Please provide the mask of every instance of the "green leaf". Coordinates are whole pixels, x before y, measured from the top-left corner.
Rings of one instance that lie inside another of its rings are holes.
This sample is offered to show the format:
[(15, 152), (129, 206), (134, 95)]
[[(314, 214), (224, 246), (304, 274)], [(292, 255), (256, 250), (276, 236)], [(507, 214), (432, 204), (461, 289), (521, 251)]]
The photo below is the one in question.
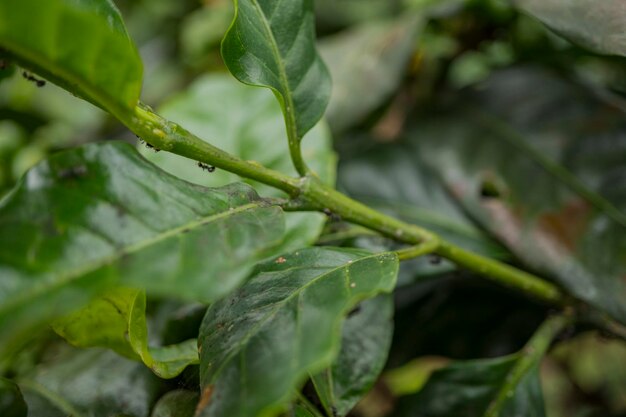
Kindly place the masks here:
[(152, 412), (151, 417), (193, 417), (194, 415), (199, 396), (196, 392), (181, 390), (176, 390), (169, 392), (159, 399)]
[[(345, 31), (333, 36), (322, 39), (319, 44), (320, 52), (328, 66), (333, 80), (333, 90), (326, 116), (334, 132), (342, 132), (363, 120), (394, 94), (403, 78), (410, 58), (416, 46), (415, 40), (420, 24), (413, 18), (405, 18), (399, 21), (387, 22), (371, 22)], [(367, 94), (357, 94), (361, 91), (367, 91)]]
[(371, 254), (362, 251), (319, 248), (309, 248), (273, 259), (260, 265), (250, 281), (230, 297), (214, 304), (208, 310), (202, 325), (199, 340), (201, 365), (200, 372), (203, 395), (198, 415), (205, 417), (219, 416), (246, 417), (274, 415), (284, 407), (309, 372), (315, 373), (330, 365), (340, 348), (340, 326), (344, 315), (359, 302), (382, 292), (390, 292), (394, 287), (398, 266), (397, 258), (393, 253)]
[[(201, 138), (208, 138), (212, 144), (245, 160), (254, 160), (265, 166), (286, 174), (297, 175), (290, 158), (280, 107), (269, 91), (243, 85), (227, 75), (211, 74), (199, 78), (184, 92), (165, 103), (159, 112), (169, 119), (176, 122)], [(185, 158), (166, 152), (155, 153), (149, 149), (143, 149), (142, 154), (163, 169), (187, 181), (206, 186), (220, 186), (237, 181), (249, 182), (263, 197), (287, 197), (281, 191), (257, 182), (241, 178), (234, 174), (219, 169), (209, 175)], [(336, 158), (333, 151), (330, 135), (324, 123), (319, 123), (309, 134), (309, 140), (303, 143), (303, 154), (309, 166), (325, 184), (334, 185), (336, 170)], [(311, 245), (318, 238), (325, 221), (325, 216), (318, 213), (286, 213), (287, 232), (282, 246), (283, 252)]]
[[(429, 157), (424, 161), (438, 173), (467, 212), (529, 266), (544, 275), (553, 277), (572, 294), (606, 312), (622, 322), (626, 322), (626, 218), (625, 159), (626, 125), (622, 111), (600, 100), (582, 88), (560, 80), (545, 72), (529, 69), (513, 69), (496, 74), (486, 83), (440, 114), (421, 120), (411, 139), (416, 151)], [(539, 87), (542, 95), (534, 94)]]
[(19, 64), (36, 72), (74, 93), (115, 114), (119, 117), (132, 111), (139, 100), (142, 82), (142, 64), (137, 50), (125, 29), (120, 13), (111, 0), (22, 0), (18, 1), (1, 1), (0, 6), (0, 46), (9, 51)]
[(28, 413), (28, 409), (21, 392), (18, 386), (13, 382), (5, 378), (0, 377), (0, 414), (4, 417), (27, 417)]
[(514, 0), (514, 4), (522, 10), (535, 17), (555, 31), (572, 41), (595, 51), (605, 54), (626, 56), (626, 37), (624, 33), (624, 22), (626, 18), (626, 4), (621, 0), (604, 0), (600, 1), (590, 0)]
[(189, 340), (176, 345), (155, 348), (148, 346), (148, 328), (146, 320), (146, 298), (145, 291), (134, 289), (118, 287), (92, 301), (85, 307), (53, 322), (53, 327), (55, 331), (73, 345), (79, 347), (105, 347), (110, 348), (120, 354), (132, 359), (140, 360), (161, 378), (172, 378), (178, 375), (189, 365), (199, 363), (196, 340)]
[(290, 140), (301, 140), (304, 136), (322, 117), (329, 101), (331, 86), (328, 70), (315, 49), (315, 19), (312, 0), (291, 0), (287, 2), (280, 2), (273, 0), (235, 0), (236, 16), (222, 43), (222, 55), (229, 70), (239, 80), (248, 84), (269, 87), (275, 92), (281, 104), (285, 117)]
[(340, 417), (347, 415), (356, 404), (373, 386), (384, 367), (390, 346), (393, 332), (393, 298), (388, 295), (383, 295), (363, 302), (347, 317), (342, 332), (341, 351), (331, 367), (316, 375), (312, 379), (319, 397), (329, 416)]
[(465, 417), (545, 417), (545, 410), (539, 378), (539, 364), (554, 339), (571, 321), (570, 317), (562, 315), (547, 318), (522, 350), (515, 354), (502, 358), (456, 362), (434, 373), (421, 391), (402, 400), (398, 407), (397, 417), (456, 417), (461, 415)]
[(57, 154), (28, 172), (16, 189), (0, 203), (0, 270), (3, 276), (0, 294), (0, 339), (30, 333), (30, 327), (51, 320), (80, 306), (105, 289), (118, 284), (148, 289), (149, 294), (210, 302), (228, 293), (245, 279), (257, 261), (270, 255), (268, 251), (282, 240), (284, 225), (280, 208), (268, 206), (248, 185), (236, 184), (217, 189), (209, 189), (187, 183), (163, 172), (142, 158), (131, 146), (120, 142), (91, 145)]
[[(423, 389), (414, 395), (405, 397), (400, 400), (394, 417), (481, 417), (485, 416), (489, 406), (499, 394), (515, 366), (520, 359), (520, 354), (494, 359), (455, 362), (443, 369), (435, 371)], [(537, 366), (534, 367), (510, 393), (506, 404), (498, 417), (545, 417), (545, 413)]]
[(150, 407), (154, 404), (163, 388), (158, 378), (142, 365), (124, 358), (112, 352), (97, 349), (77, 350), (66, 346), (67, 349), (55, 350), (55, 355), (37, 366), (32, 374), (20, 376), (19, 383), (29, 408), (29, 415), (35, 417), (43, 416), (50, 417), (108, 417), (121, 415), (136, 417), (149, 417)]

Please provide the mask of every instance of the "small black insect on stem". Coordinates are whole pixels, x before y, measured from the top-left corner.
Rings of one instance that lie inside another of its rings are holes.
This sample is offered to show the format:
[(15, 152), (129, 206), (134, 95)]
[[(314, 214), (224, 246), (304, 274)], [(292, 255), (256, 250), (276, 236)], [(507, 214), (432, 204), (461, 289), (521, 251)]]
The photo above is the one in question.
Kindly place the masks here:
[(198, 162), (197, 164), (201, 169), (209, 172), (210, 173), (214, 172), (216, 168), (207, 164), (201, 163), (203, 162)]
[(148, 148), (153, 150), (155, 152), (160, 152), (161, 150), (146, 142), (138, 136), (137, 137), (140, 143), (144, 145)]
[(430, 260), (430, 264), (434, 265), (438, 265), (442, 263), (442, 259), (441, 256), (434, 254), (432, 254), (429, 256)]
[(29, 81), (34, 83), (38, 86), (36, 87), (42, 87), (46, 85), (46, 81), (39, 79), (36, 78), (30, 74), (26, 71), (23, 71), (22, 74), (23, 78), (24, 78)]
[(329, 209), (328, 208), (324, 208), (323, 211), (324, 214), (329, 218), (331, 222), (340, 222), (341, 220), (341, 216), (333, 212)]

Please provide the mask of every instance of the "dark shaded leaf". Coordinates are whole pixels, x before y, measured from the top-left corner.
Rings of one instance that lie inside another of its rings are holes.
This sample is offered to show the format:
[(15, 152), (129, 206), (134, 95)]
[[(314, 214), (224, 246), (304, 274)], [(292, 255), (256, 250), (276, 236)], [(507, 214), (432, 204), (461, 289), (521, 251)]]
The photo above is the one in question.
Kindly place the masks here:
[(1, 1), (0, 6), (0, 45), (11, 53), (20, 64), (42, 75), (73, 93), (82, 97), (119, 116), (132, 112), (139, 99), (142, 82), (142, 65), (140, 57), (125, 28), (119, 11), (110, 0), (22, 0), (18, 1)]
[(362, 302), (350, 313), (343, 326), (340, 353), (331, 367), (313, 377), (313, 382), (319, 397), (329, 416), (345, 416), (372, 387), (384, 367), (391, 342), (393, 331), (393, 300), (391, 296), (384, 295)]
[(4, 417), (27, 417), (28, 409), (21, 392), (18, 386), (13, 382), (5, 378), (0, 377), (0, 415)]
[[(415, 395), (406, 397), (401, 400), (393, 417), (484, 417), (490, 404), (499, 393), (520, 358), (518, 354), (508, 357), (495, 359), (458, 362), (452, 364), (441, 370), (435, 371), (424, 388)], [(535, 366), (510, 393), (510, 399), (498, 417), (545, 417), (543, 401), (538, 375), (538, 370)]]
[(624, 212), (626, 205), (626, 156), (624, 115), (620, 110), (599, 100), (581, 88), (558, 79), (547, 73), (527, 68), (502, 71), (461, 103), (436, 116), (421, 119), (412, 139), (417, 151), (428, 156), (426, 160), (430, 169), (438, 172), (451, 192), (471, 215), (486, 229), (495, 235), (518, 257), (540, 273), (554, 277), (574, 295), (611, 314), (615, 318), (626, 323), (626, 224)]
[(147, 288), (150, 294), (173, 296), (189, 300), (212, 301), (226, 294), (242, 282), (257, 261), (269, 255), (267, 250), (281, 241), (284, 227), (280, 208), (267, 206), (248, 185), (237, 184), (217, 189), (209, 189), (187, 183), (163, 172), (142, 158), (128, 145), (119, 142), (91, 145), (58, 154), (29, 171), (17, 188), (0, 203), (0, 268), (3, 278), (0, 286), (0, 335), (3, 340), (30, 332), (29, 328), (78, 307), (105, 288), (119, 283)]
[(152, 412), (151, 417), (193, 417), (199, 397), (198, 393), (190, 391), (177, 390), (169, 392), (159, 399)]
[[(412, 53), (416, 45), (415, 38), (420, 25), (416, 19), (406, 18), (399, 21), (369, 23), (323, 39), (319, 45), (321, 54), (328, 65), (333, 79), (333, 90), (326, 116), (334, 132), (341, 132), (361, 121), (392, 95), (401, 82)], [(367, 92), (361, 95), (357, 92)]]
[(218, 416), (245, 417), (274, 415), (283, 408), (309, 372), (315, 373), (330, 365), (340, 348), (340, 327), (344, 315), (359, 302), (382, 292), (390, 292), (394, 287), (398, 265), (397, 257), (391, 253), (373, 255), (362, 251), (319, 248), (310, 248), (282, 256), (261, 264), (250, 281), (230, 297), (214, 304), (210, 307), (203, 322), (199, 339), (203, 395), (200, 404), (200, 416)]
[(554, 339), (571, 322), (568, 316), (554, 316), (545, 320), (521, 351), (513, 355), (496, 359), (478, 360), (453, 363), (445, 368), (437, 371), (433, 374), (424, 388), (416, 394), (403, 399), (395, 413), (395, 417), (545, 417), (545, 411), (542, 392), (538, 376), (539, 364)]
[(19, 383), (29, 407), (29, 415), (35, 417), (44, 416), (63, 417), (80, 415), (82, 417), (109, 417), (119, 415), (134, 417), (148, 417), (151, 405), (156, 401), (160, 387), (158, 379), (141, 364), (125, 359), (114, 353), (95, 349), (81, 351), (69, 349), (64, 351), (53, 360), (40, 365), (33, 374), (21, 378)]
[[(338, 174), (339, 187), (352, 197), (372, 207), (411, 223), (417, 224), (435, 232), (446, 239), (462, 247), (493, 257), (504, 258), (508, 256), (507, 251), (478, 228), (453, 198), (438, 177), (436, 171), (427, 165), (426, 160), (428, 156), (415, 151), (411, 145), (406, 143), (376, 144), (369, 143), (368, 149), (354, 152), (341, 161)], [(417, 277), (430, 276), (453, 270), (454, 266), (446, 261), (434, 262), (424, 257), (414, 261), (403, 263), (401, 273), (400, 284), (410, 283)]]
[(236, 16), (222, 43), (222, 55), (227, 66), (232, 74), (243, 83), (268, 87), (275, 91), (283, 109), (290, 138), (300, 140), (323, 116), (330, 96), (331, 84), (328, 70), (315, 49), (315, 23), (312, 0), (291, 0), (287, 2), (278, 2), (274, 0), (235, 0)]
[(572, 41), (595, 51), (605, 54), (626, 56), (626, 37), (624, 33), (624, 22), (626, 18), (626, 4), (621, 0), (604, 0), (600, 1), (590, 0), (513, 0), (517, 7), (538, 19), (558, 33)]

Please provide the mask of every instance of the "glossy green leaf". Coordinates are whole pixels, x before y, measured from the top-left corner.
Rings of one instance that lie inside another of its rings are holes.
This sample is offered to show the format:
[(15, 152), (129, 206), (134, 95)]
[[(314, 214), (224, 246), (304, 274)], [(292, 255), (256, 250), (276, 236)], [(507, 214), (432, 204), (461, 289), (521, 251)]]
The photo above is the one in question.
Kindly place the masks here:
[[(626, 190), (625, 138), (626, 124), (621, 110), (601, 101), (582, 88), (560, 80), (545, 72), (529, 69), (512, 69), (498, 74), (487, 83), (441, 114), (421, 120), (411, 139), (418, 152), (428, 156), (426, 163), (443, 178), (448, 188), (468, 212), (487, 230), (500, 239), (518, 258), (543, 275), (553, 277), (575, 296), (607, 312), (617, 319), (626, 322)], [(538, 89), (542, 91), (541, 96), (534, 93)]]
[(10, 380), (0, 377), (0, 415), (3, 417), (27, 417), (28, 413), (28, 409), (21, 392), (18, 386)]
[(147, 288), (150, 294), (210, 302), (228, 293), (242, 282), (257, 261), (269, 255), (267, 251), (282, 240), (284, 225), (281, 210), (262, 201), (248, 185), (238, 184), (216, 189), (210, 189), (187, 183), (165, 173), (144, 159), (128, 144), (110, 143), (90, 145), (55, 155), (28, 172), (17, 188), (0, 203), (0, 270), (3, 277), (0, 287), (0, 335), (2, 339), (29, 333), (29, 328), (78, 307), (107, 287), (118, 284)]
[(200, 372), (203, 395), (199, 416), (206, 417), (218, 416), (247, 417), (274, 415), (283, 408), (309, 372), (315, 373), (330, 365), (340, 348), (340, 326), (344, 315), (360, 301), (382, 292), (390, 292), (394, 287), (398, 265), (397, 257), (393, 253), (371, 254), (363, 251), (319, 248), (309, 248), (273, 259), (260, 265), (250, 281), (230, 297), (214, 304), (208, 310), (202, 325), (199, 340), (201, 365)]
[(0, 46), (9, 51), (20, 64), (58, 84), (68, 90), (119, 116), (123, 115), (133, 110), (139, 99), (142, 83), (142, 64), (137, 50), (125, 29), (120, 13), (111, 0), (21, 0), (0, 2)]
[[(328, 65), (333, 81), (333, 89), (326, 116), (334, 132), (341, 132), (364, 120), (367, 116), (393, 95), (403, 78), (409, 61), (416, 46), (416, 37), (420, 24), (414, 18), (406, 19), (390, 22), (375, 22), (362, 25), (330, 37), (323, 38), (319, 45), (320, 53)], [(364, 91), (368, 94), (358, 94)]]
[(175, 345), (160, 347), (148, 347), (148, 328), (146, 318), (146, 291), (120, 287), (112, 290), (92, 301), (86, 306), (54, 322), (53, 327), (55, 331), (73, 345), (79, 347), (107, 347), (129, 358), (140, 360), (156, 374), (162, 378), (172, 378), (178, 375), (189, 365), (198, 363), (197, 341), (194, 339)]
[[(520, 358), (520, 354), (507, 357), (494, 359), (456, 362), (443, 369), (435, 371), (423, 389), (416, 394), (401, 399), (393, 416), (398, 417), (484, 417), (491, 403), (498, 397)], [(534, 367), (507, 395), (508, 399), (498, 417), (546, 417), (537, 367)]]
[(514, 0), (514, 4), (522, 10), (535, 17), (555, 31), (572, 41), (595, 51), (605, 54), (626, 56), (626, 35), (624, 31), (624, 22), (626, 18), (626, 3), (620, 0)]
[(340, 417), (347, 415), (356, 404), (372, 387), (378, 378), (385, 364), (390, 346), (393, 332), (393, 298), (387, 294), (363, 302), (352, 311), (346, 320), (343, 327), (340, 353), (331, 367), (313, 377), (313, 382), (319, 397), (329, 416)]
[[(191, 131), (199, 137), (207, 139), (214, 145), (246, 160), (254, 160), (269, 168), (288, 174), (297, 175), (290, 159), (283, 119), (279, 105), (269, 91), (243, 85), (227, 75), (212, 74), (201, 77), (184, 92), (165, 103), (160, 110), (161, 114)], [(144, 156), (165, 170), (183, 179), (201, 185), (215, 187), (238, 181), (249, 182), (263, 197), (286, 197), (281, 191), (257, 182), (241, 178), (234, 174), (219, 169), (209, 174), (184, 158), (167, 152), (156, 153), (149, 149), (142, 149)], [(328, 185), (335, 184), (336, 158), (332, 149), (330, 134), (324, 123), (319, 123), (309, 134), (302, 147), (303, 155), (311, 169)], [(311, 245), (318, 238), (325, 221), (325, 216), (318, 213), (286, 213), (287, 232), (282, 247), (286, 251)]]
[(328, 70), (315, 49), (315, 19), (312, 0), (291, 0), (285, 3), (273, 0), (235, 0), (236, 16), (222, 43), (222, 55), (227, 66), (232, 74), (241, 81), (248, 84), (269, 87), (275, 92), (281, 104), (285, 117), (290, 140), (294, 138), (301, 140), (304, 136), (323, 116), (330, 96), (331, 84)]
[(110, 417), (114, 416), (145, 417), (150, 416), (150, 409), (157, 399), (162, 387), (158, 378), (141, 364), (131, 361), (111, 352), (98, 349), (80, 350), (68, 348), (60, 351), (42, 363), (30, 374), (21, 376), (19, 383), (29, 408), (29, 416), (36, 417), (44, 416), (49, 417)]
[(196, 392), (181, 390), (176, 390), (169, 392), (159, 399), (152, 412), (151, 417), (193, 417), (198, 402), (199, 396)]

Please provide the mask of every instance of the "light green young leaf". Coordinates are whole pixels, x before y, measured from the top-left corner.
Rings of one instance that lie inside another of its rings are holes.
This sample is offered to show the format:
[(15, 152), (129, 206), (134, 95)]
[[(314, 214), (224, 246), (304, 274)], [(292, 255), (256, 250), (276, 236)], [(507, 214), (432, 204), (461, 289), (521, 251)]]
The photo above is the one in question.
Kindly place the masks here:
[(381, 293), (388, 293), (394, 288), (398, 267), (397, 257), (393, 253), (373, 254), (362, 251), (325, 248), (309, 248), (273, 259), (258, 266), (250, 281), (230, 297), (214, 304), (209, 308), (202, 324), (199, 341), (201, 363), (200, 372), (203, 393), (198, 414), (202, 417), (224, 416), (235, 417), (271, 416), (283, 409), (309, 373), (315, 373), (330, 365), (339, 351), (343, 318), (358, 302)]
[(256, 262), (270, 255), (269, 250), (282, 241), (285, 222), (280, 208), (269, 206), (247, 185), (235, 184), (222, 188), (210, 189), (188, 183), (165, 173), (144, 159), (129, 144), (110, 143), (94, 144), (57, 154), (29, 171), (15, 190), (0, 202), (0, 326), (1, 351), (8, 347), (8, 341), (31, 332), (32, 328), (81, 306), (106, 289), (118, 285), (146, 288), (149, 294), (206, 302), (211, 302), (229, 293), (247, 277)]
[(120, 117), (132, 111), (138, 102), (142, 85), (142, 63), (136, 48), (125, 29), (120, 12), (110, 0), (21, 0), (0, 2), (0, 47), (7, 50), (22, 66), (45, 77), (73, 93), (107, 110)]
[(186, 366), (198, 363), (197, 340), (189, 340), (176, 345), (155, 348), (148, 346), (148, 329), (146, 319), (146, 296), (144, 290), (118, 287), (92, 301), (86, 306), (53, 322), (52, 326), (55, 331), (73, 345), (79, 347), (107, 347), (131, 359), (140, 360), (161, 378), (173, 378), (182, 372)]
[[(254, 160), (266, 167), (288, 174), (296, 175), (289, 154), (283, 120), (280, 107), (269, 90), (244, 86), (227, 74), (211, 74), (199, 78), (184, 91), (165, 103), (160, 110), (160, 114), (186, 128), (201, 138), (210, 138), (212, 144), (245, 160)], [(142, 147), (142, 154), (161, 168), (185, 180), (205, 186), (215, 187), (238, 181), (249, 182), (262, 197), (287, 197), (284, 193), (272, 187), (240, 177), (224, 170), (218, 169), (210, 174), (200, 169), (185, 158), (166, 152), (157, 153)], [(336, 170), (336, 157), (333, 151), (329, 130), (324, 122), (320, 122), (312, 129), (302, 147), (303, 155), (312, 171), (326, 184), (334, 185)], [(326, 218), (322, 213), (293, 213), (286, 214), (287, 232), (282, 247), (283, 251), (289, 251), (313, 244), (320, 234)]]
[(341, 351), (331, 367), (312, 377), (314, 385), (320, 399), (328, 414), (337, 417), (342, 417), (348, 414), (361, 398), (372, 388), (385, 364), (390, 346), (393, 333), (393, 298), (389, 295), (383, 295), (363, 302), (346, 319), (342, 332)]
[(330, 76), (326, 67), (315, 49), (315, 19), (312, 0), (292, 0), (285, 2), (273, 0), (235, 0), (236, 16), (222, 43), (222, 54), (225, 62), (231, 73), (239, 80), (248, 84), (268, 87), (274, 90), (281, 104), (285, 117), (290, 141), (299, 141), (320, 119), (323, 115), (329, 100), (331, 88)]

